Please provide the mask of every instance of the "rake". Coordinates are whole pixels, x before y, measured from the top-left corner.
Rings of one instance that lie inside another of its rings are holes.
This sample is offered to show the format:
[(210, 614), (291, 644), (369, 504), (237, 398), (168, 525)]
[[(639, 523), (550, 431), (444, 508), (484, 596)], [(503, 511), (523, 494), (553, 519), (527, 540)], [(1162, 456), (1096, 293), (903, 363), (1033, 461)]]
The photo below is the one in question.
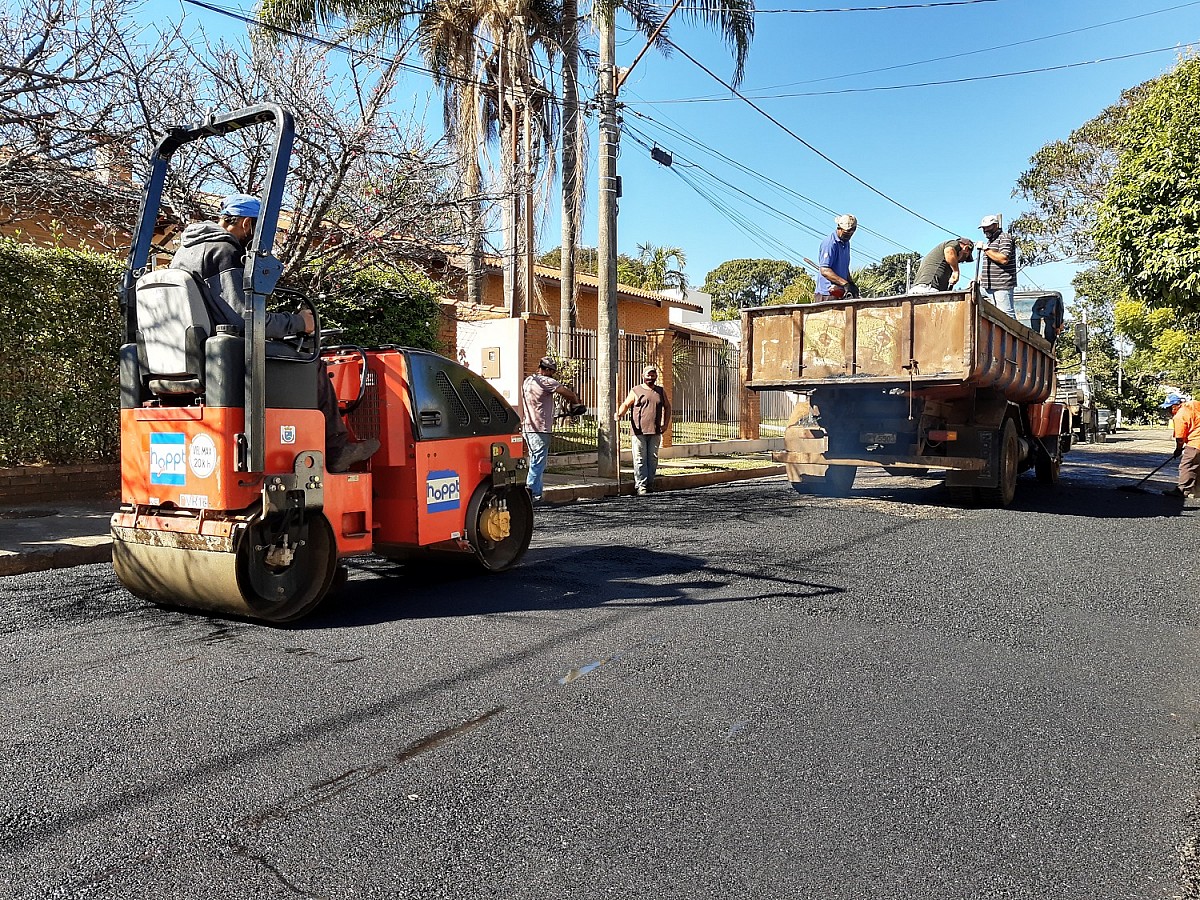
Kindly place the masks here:
[(1177, 457), (1171, 456), (1160, 464), (1138, 482), (1132, 485), (1122, 485), (1117, 489), (1121, 491), (1137, 493), (1151, 493), (1141, 486), (1156, 474), (1169, 463)]

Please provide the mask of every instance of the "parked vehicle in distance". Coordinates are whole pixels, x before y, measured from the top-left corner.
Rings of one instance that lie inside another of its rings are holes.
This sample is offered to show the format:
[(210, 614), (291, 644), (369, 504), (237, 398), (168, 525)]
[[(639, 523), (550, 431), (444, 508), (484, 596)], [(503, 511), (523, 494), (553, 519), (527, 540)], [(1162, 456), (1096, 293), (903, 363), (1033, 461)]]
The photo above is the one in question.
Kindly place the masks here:
[(1113, 434), (1117, 431), (1118, 425), (1118, 417), (1116, 411), (1109, 409), (1096, 409), (1097, 421), (1097, 428), (1100, 433), (1105, 434)]

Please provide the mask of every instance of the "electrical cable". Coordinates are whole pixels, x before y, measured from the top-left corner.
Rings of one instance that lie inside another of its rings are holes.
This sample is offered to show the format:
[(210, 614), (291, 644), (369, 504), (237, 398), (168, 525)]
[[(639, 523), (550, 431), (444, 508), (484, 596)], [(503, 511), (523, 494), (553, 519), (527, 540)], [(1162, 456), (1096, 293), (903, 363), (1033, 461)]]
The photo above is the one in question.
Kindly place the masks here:
[(814, 153), (858, 183), (899, 208), (932, 226), (948, 234), (955, 235), (955, 231), (935, 222), (905, 205), (855, 174), (809, 143), (764, 110), (697, 60), (673, 41), (667, 39), (668, 43), (691, 62), (773, 124)]
[[(728, 163), (743, 172), (771, 187), (780, 195), (795, 198), (832, 217), (836, 217), (839, 212), (820, 203), (779, 182), (769, 178), (758, 171), (723, 154), (681, 130), (672, 129), (642, 112), (632, 109), (626, 109), (628, 114), (643, 120), (684, 141), (696, 148)], [(905, 253), (918, 252), (888, 236), (860, 224), (859, 231), (869, 234), (895, 247)]]
[[(917, 88), (947, 86), (1038, 74), (1124, 60), (1170, 51), (1179, 51), (1180, 45), (1176, 44), (1171, 46), (1116, 56), (1027, 70), (926, 82), (856, 88), (846, 88), (824, 91), (792, 92), (772, 94), (754, 94), (752, 99), (761, 100), (793, 99), (797, 98), (831, 96), (901, 90)], [(716, 103), (729, 102), (735, 98), (727, 97), (695, 97), (658, 100), (644, 102), (659, 104), (702, 103)], [(737, 98), (749, 102), (750, 95), (744, 95), (735, 91)], [(678, 45), (672, 44), (678, 50)]]
[[(418, 65), (401, 61), (397, 58), (356, 49), (340, 43), (279, 26), (266, 23), (255, 17), (236, 12), (199, 0), (181, 0), (184, 4), (195, 6), (244, 23), (345, 54), (388, 64), (396, 64), (401, 68), (412, 72), (466, 85), (482, 87), (492, 86), (476, 79), (440, 72)], [(492, 43), (491, 41), (481, 38), (484, 43)], [(549, 96), (549, 91), (541, 90)]]
[[(862, 7), (787, 9), (754, 9), (753, 14), (809, 14), (863, 12), (915, 10), (943, 7), (952, 7), (976, 5), (982, 3), (1000, 2), (1000, 0), (931, 0), (923, 3)], [(706, 11), (708, 7), (679, 7), (684, 11)], [(660, 8), (670, 8), (665, 5)]]
[(762, 87), (757, 90), (774, 90), (808, 84), (814, 84), (829, 81), (839, 81), (864, 75), (875, 74), (932, 63), (948, 61), (991, 52), (1008, 49), (1077, 34), (1117, 24), (1122, 24), (1146, 17), (1172, 12), (1189, 7), (1200, 5), (1200, 0), (1191, 0), (1174, 6), (1098, 23), (1038, 37), (1008, 43), (939, 57), (925, 58), (911, 62), (848, 73), (829, 75), (818, 78)]
[[(764, 211), (782, 222), (799, 228), (818, 240), (823, 240), (827, 236), (826, 232), (798, 219), (786, 212), (770, 205), (763, 200), (736, 186), (700, 165), (678, 154), (673, 154), (673, 164), (667, 168), (673, 168), (681, 163), (704, 175), (711, 186), (709, 191), (720, 191), (731, 192), (745, 199), (741, 202), (747, 202)], [(648, 135), (640, 134), (626, 125), (625, 130), (634, 141), (650, 151), (652, 144), (645, 141), (652, 140)], [(865, 251), (856, 250), (859, 256), (864, 257), (871, 262), (878, 263), (881, 259)], [(735, 215), (732, 208), (727, 202), (719, 210), (728, 217)], [(689, 178), (684, 178), (685, 183), (697, 191), (696, 184)]]

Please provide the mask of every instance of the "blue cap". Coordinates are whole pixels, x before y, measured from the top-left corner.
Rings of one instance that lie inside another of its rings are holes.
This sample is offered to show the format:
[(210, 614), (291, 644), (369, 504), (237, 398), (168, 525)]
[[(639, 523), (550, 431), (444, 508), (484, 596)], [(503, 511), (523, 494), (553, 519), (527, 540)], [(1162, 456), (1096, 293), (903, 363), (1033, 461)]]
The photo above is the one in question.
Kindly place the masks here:
[(1173, 406), (1182, 404), (1186, 401), (1180, 394), (1173, 392), (1168, 395), (1161, 408), (1165, 410), (1170, 408)]
[(233, 194), (225, 197), (218, 215), (222, 216), (245, 217), (258, 218), (261, 210), (261, 205), (259, 199), (253, 196), (245, 194)]

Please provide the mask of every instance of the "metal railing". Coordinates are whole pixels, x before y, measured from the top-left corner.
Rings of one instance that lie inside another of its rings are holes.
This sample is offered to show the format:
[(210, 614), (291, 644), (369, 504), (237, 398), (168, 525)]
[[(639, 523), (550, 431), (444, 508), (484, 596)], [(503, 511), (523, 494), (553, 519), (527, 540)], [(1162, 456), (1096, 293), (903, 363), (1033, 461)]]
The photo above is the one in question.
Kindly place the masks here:
[[(550, 325), (547, 329), (547, 352), (560, 360), (559, 380), (570, 384), (588, 408), (586, 416), (557, 420), (550, 453), (595, 452), (597, 441), (596, 408), (598, 404), (597, 363), (597, 338), (595, 330), (574, 329), (569, 332), (565, 343), (566, 355), (562, 357), (558, 352), (561, 329)], [(631, 388), (640, 381), (640, 374), (648, 360), (647, 337), (643, 334), (620, 332), (618, 339), (618, 370), (616, 403), (620, 403)]]

